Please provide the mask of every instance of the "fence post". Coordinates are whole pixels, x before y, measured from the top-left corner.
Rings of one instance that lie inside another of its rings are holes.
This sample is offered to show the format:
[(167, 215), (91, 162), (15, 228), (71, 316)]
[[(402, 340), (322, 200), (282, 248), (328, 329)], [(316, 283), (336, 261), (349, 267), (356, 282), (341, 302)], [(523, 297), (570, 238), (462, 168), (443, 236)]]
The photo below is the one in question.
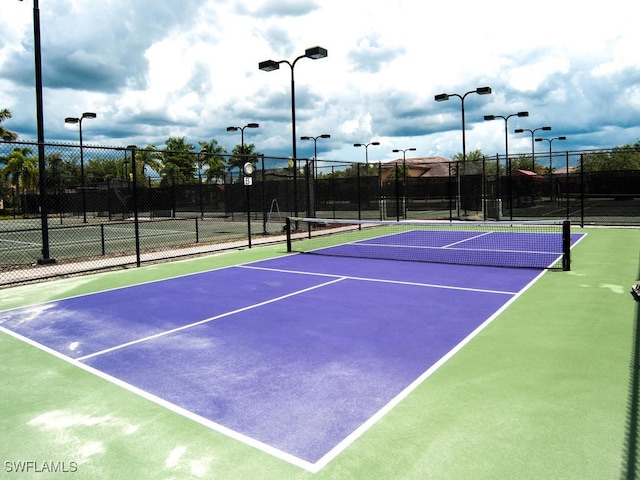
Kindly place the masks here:
[(140, 247), (139, 224), (138, 211), (137, 184), (136, 161), (136, 151), (137, 147), (134, 145), (126, 147), (131, 150), (131, 151), (132, 161), (131, 159), (132, 171), (133, 190), (132, 194), (133, 198), (134, 222), (135, 239), (136, 261), (136, 266), (140, 268), (141, 262)]
[(262, 193), (261, 197), (263, 228), (263, 235), (268, 235), (267, 228), (268, 217), (267, 210), (267, 196), (266, 187), (267, 189), (266, 176), (264, 154), (261, 154), (261, 185)]
[(567, 150), (566, 155), (566, 170), (565, 174), (566, 184), (566, 219), (569, 220), (570, 218), (570, 203), (569, 180), (569, 153)]
[(584, 154), (580, 154), (580, 195), (581, 209), (580, 207), (581, 215), (581, 220), (580, 225), (583, 229), (584, 225), (584, 220), (585, 200), (585, 196), (584, 173)]
[(382, 173), (382, 163), (380, 160), (378, 163), (378, 202), (380, 213), (380, 220), (382, 221), (384, 218), (384, 214), (385, 214), (384, 210), (386, 207), (386, 201), (384, 201), (383, 196)]
[(361, 177), (360, 179), (361, 172), (360, 167), (360, 163), (357, 163), (357, 192), (358, 214), (358, 220), (362, 220), (361, 213)]
[(399, 171), (399, 165), (400, 164), (396, 163), (395, 168), (395, 191), (396, 213), (396, 221), (399, 222), (400, 220), (400, 194)]

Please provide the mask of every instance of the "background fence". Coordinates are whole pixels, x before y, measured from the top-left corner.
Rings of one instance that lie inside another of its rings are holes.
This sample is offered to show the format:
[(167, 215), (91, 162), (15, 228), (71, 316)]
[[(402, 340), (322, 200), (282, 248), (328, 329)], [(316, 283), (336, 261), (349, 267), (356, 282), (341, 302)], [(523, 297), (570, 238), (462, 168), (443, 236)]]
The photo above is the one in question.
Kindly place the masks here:
[[(460, 162), (445, 162), (432, 159), (406, 159), (385, 163), (368, 164), (323, 160), (278, 158), (253, 155), (240, 159), (217, 154), (218, 166), (198, 153), (139, 150), (91, 146), (45, 145), (45, 192), (40, 191), (36, 143), (0, 143), (2, 219), (0, 223), (0, 285), (14, 284), (47, 277), (205, 253), (223, 249), (250, 247), (255, 243), (284, 241), (283, 231), (286, 216), (395, 220), (548, 220), (570, 219), (574, 224), (640, 226), (640, 169), (618, 167), (620, 149), (592, 152), (566, 152), (531, 158), (508, 159), (498, 156)], [(247, 159), (257, 167), (251, 176), (244, 175), (239, 166)], [(626, 149), (624, 155), (640, 156), (640, 151)], [(182, 169), (166, 167), (171, 162)]]

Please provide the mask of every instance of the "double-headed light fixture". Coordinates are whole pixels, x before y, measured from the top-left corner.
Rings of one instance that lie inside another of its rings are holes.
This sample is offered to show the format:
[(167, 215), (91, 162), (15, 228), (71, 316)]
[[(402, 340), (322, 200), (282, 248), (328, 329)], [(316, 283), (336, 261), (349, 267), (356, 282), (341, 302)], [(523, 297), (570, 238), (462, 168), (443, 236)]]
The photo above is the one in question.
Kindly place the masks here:
[(81, 173), (82, 200), (83, 212), (83, 222), (87, 223), (86, 195), (85, 188), (84, 160), (83, 155), (83, 146), (82, 123), (83, 119), (95, 119), (97, 116), (97, 114), (93, 112), (85, 112), (79, 117), (69, 117), (65, 118), (65, 123), (70, 124), (78, 124), (79, 126), (80, 161)]
[(458, 218), (460, 218), (461, 198), (460, 174), (465, 172), (466, 166), (466, 148), (465, 105), (465, 98), (470, 94), (475, 93), (479, 95), (485, 95), (493, 93), (491, 87), (485, 86), (487, 87), (479, 87), (474, 90), (469, 91), (462, 95), (457, 93), (451, 94), (444, 93), (435, 95), (434, 99), (438, 102), (447, 101), (452, 97), (457, 97), (461, 99), (462, 133), (462, 151), (463, 155), (462, 164), (462, 173), (459, 168), (456, 169), (457, 185), (457, 212)]
[(529, 132), (531, 135), (531, 142), (532, 162), (532, 166), (531, 171), (535, 172), (535, 145), (534, 140), (535, 132), (540, 131), (551, 131), (553, 127), (549, 126), (545, 126), (532, 129), (524, 129), (520, 128), (514, 130), (514, 133), (520, 133)]
[(328, 53), (326, 49), (318, 46), (305, 49), (305, 54), (299, 56), (292, 62), (285, 60), (273, 61), (275, 60), (267, 60), (259, 63), (259, 69), (268, 72), (280, 69), (280, 64), (284, 63), (289, 65), (291, 73), (291, 108), (292, 130), (292, 160), (294, 164), (293, 172), (294, 192), (294, 211), (296, 218), (298, 214), (297, 193), (297, 168), (295, 168), (295, 163), (297, 159), (296, 134), (295, 103), (295, 91), (294, 68), (299, 59), (305, 58), (309, 58), (313, 60), (321, 59), (327, 57)]
[(368, 148), (370, 145), (373, 146), (379, 146), (381, 142), (376, 141), (372, 141), (372, 142), (364, 144), (362, 143), (356, 143), (352, 145), (355, 147), (365, 147), (365, 162), (368, 166)]

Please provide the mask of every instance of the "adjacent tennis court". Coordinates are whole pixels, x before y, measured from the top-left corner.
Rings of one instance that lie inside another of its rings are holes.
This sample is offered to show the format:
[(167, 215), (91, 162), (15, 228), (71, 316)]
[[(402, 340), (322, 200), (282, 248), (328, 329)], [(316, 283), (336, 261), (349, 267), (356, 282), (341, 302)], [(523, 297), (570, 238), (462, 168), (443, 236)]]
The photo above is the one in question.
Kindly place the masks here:
[[(295, 254), (48, 302), (0, 313), (1, 329), (204, 425), (311, 472), (318, 472), (395, 406), (541, 276), (542, 269), (562, 263), (563, 231), (537, 233), (514, 228), (510, 233), (482, 231), (456, 233), (433, 229), (389, 232), (386, 224), (379, 230), (366, 228), (368, 240), (354, 242), (352, 230), (341, 245), (312, 250), (315, 255)], [(407, 251), (434, 252), (438, 260), (443, 251), (475, 251), (473, 258), (487, 259), (487, 239), (492, 237), (491, 248), (513, 260), (515, 250), (531, 268), (512, 268), (463, 264), (390, 261), (400, 247), (405, 261)], [(360, 254), (363, 246), (377, 251), (374, 257)], [(570, 235), (572, 245), (583, 239), (583, 234)]]

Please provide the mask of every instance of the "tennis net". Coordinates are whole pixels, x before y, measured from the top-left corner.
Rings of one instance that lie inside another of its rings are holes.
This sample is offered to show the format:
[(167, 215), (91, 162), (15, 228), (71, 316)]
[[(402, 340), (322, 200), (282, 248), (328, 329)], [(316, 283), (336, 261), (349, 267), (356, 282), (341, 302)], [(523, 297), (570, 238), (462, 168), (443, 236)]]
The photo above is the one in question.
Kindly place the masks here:
[(570, 221), (548, 222), (477, 222), (381, 221), (305, 218), (292, 218), (286, 220), (287, 248), (288, 252), (300, 252), (323, 255), (424, 262), (503, 267), (570, 270)]

